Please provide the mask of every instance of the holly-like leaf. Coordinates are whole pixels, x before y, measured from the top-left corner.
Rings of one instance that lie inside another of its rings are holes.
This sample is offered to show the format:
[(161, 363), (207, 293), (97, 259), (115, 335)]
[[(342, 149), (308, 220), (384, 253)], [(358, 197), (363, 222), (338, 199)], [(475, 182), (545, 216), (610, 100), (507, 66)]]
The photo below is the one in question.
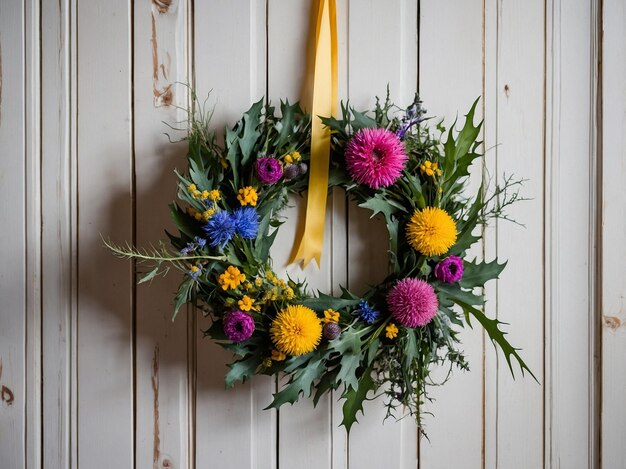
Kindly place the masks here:
[(191, 220), (174, 202), (169, 205), (171, 219), (179, 230), (190, 238), (192, 238), (197, 235), (200, 234), (198, 230), (198, 225)]
[(181, 284), (175, 297), (174, 310), (172, 321), (174, 321), (181, 307), (192, 299), (192, 295), (194, 283), (193, 279), (191, 277), (187, 277)]
[(261, 113), (263, 108), (263, 99), (262, 99), (252, 105), (250, 109), (245, 113), (243, 118), (244, 124), (243, 134), (239, 137), (238, 142), (242, 155), (241, 165), (244, 166), (247, 164), (249, 159), (252, 154), (253, 149), (261, 133), (258, 129), (260, 122)]
[(515, 378), (515, 374), (512, 366), (511, 357), (514, 357), (520, 367), (522, 374), (526, 371), (538, 382), (537, 378), (523, 360), (517, 352), (517, 349), (512, 346), (505, 337), (506, 333), (498, 327), (502, 324), (507, 324), (495, 319), (491, 319), (485, 316), (483, 312), (462, 301), (455, 301), (464, 311), (468, 325), (473, 328), (469, 317), (470, 313), (482, 326), (488, 334), (495, 346), (500, 348), (506, 360), (513, 378)]
[(310, 362), (306, 367), (298, 369), (292, 376), (288, 383), (282, 390), (275, 394), (272, 403), (265, 409), (273, 408), (277, 408), (286, 403), (294, 404), (302, 394), (306, 398), (310, 397), (313, 383), (317, 378), (318, 380), (325, 368), (322, 357)]
[(481, 305), (485, 302), (482, 295), (475, 295), (470, 291), (462, 290), (457, 284), (446, 284), (438, 282), (436, 284), (436, 289), (439, 293), (440, 296), (443, 295), (454, 302), (458, 304), (459, 301), (474, 305)]
[(343, 405), (343, 419), (341, 423), (346, 429), (348, 434), (352, 426), (357, 420), (357, 414), (359, 411), (363, 414), (363, 402), (366, 400), (368, 392), (376, 390), (376, 385), (373, 380), (371, 375), (372, 369), (368, 367), (359, 380), (357, 388), (347, 387), (346, 388), (342, 396), (345, 401)]
[(477, 287), (483, 287), (486, 282), (493, 279), (497, 279), (508, 263), (498, 264), (496, 259), (489, 263), (485, 262), (478, 263), (472, 262), (464, 262), (464, 269), (463, 276), (459, 283), (460, 287), (469, 289)]
[(225, 377), (225, 382), (226, 388), (232, 388), (237, 380), (238, 381), (245, 382), (247, 379), (252, 377), (263, 360), (260, 354), (252, 354), (246, 356), (240, 360), (228, 365), (229, 370)]
[(357, 110), (352, 109), (353, 119), (351, 123), (352, 128), (356, 131), (365, 128), (376, 128), (377, 124), (375, 120), (364, 113), (356, 111)]

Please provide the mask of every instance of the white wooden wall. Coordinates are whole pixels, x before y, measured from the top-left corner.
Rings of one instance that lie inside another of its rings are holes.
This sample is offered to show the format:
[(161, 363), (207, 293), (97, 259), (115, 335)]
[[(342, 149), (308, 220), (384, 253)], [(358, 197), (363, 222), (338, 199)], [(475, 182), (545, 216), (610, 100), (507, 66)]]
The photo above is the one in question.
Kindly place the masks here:
[[(425, 420), (430, 440), (420, 439), (411, 420), (381, 424), (382, 406), (373, 401), (348, 438), (339, 426), (341, 410), (334, 397), (326, 399), (314, 410), (310, 402), (263, 412), (277, 383), (265, 376), (226, 392), (222, 383), (228, 354), (202, 337), (203, 319), (188, 311), (171, 324), (171, 300), (178, 281), (173, 276), (147, 287), (134, 285), (134, 265), (115, 259), (101, 247), (100, 235), (143, 245), (161, 238), (169, 224), (166, 204), (176, 196), (172, 169), (184, 167), (185, 144), (168, 144), (165, 124), (181, 120), (189, 98), (178, 82), (190, 82), (217, 107), (213, 124), (220, 129), (261, 97), (299, 99), (307, 81), (306, 49), (314, 0), (58, 0), (1, 0), (0, 5), (0, 287), (0, 467), (10, 469), (190, 468), (276, 469), (481, 468), (626, 469), (626, 327), (626, 184), (626, 5), (620, 0), (338, 0), (340, 97), (358, 107), (369, 106), (389, 83), (394, 101), (407, 104), (418, 89), (430, 114), (454, 119), (480, 94), (486, 155), (483, 168), (474, 168), (474, 188), (482, 177), (514, 173), (529, 179), (523, 193), (532, 200), (514, 206), (512, 215), (527, 228), (501, 222), (489, 227), (475, 256), (510, 260), (503, 278), (488, 287), (487, 313), (509, 323), (510, 338), (542, 383), (512, 377), (481, 330), (466, 330), (462, 336), (472, 369), (437, 389)], [(283, 227), (273, 254), (277, 265), (329, 292), (344, 284), (358, 291), (380, 278), (385, 262), (383, 225), (347, 203), (338, 191), (329, 201), (325, 250), (321, 268), (285, 266), (296, 223)]]

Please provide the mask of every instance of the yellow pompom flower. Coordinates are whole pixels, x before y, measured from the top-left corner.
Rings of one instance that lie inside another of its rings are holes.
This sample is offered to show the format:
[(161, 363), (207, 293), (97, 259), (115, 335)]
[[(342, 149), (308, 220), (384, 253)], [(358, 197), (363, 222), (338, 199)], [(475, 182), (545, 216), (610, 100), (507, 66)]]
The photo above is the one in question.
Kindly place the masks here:
[(259, 287), (261, 286), (263, 281), (262, 280), (261, 278), (257, 277), (254, 281), (255, 286)]
[(242, 206), (250, 205), (252, 206), (256, 206), (258, 198), (256, 190), (251, 186), (247, 186), (239, 190), (238, 193), (237, 198)]
[(236, 289), (246, 278), (245, 274), (241, 273), (237, 267), (231, 265), (227, 268), (225, 272), (218, 276), (218, 283), (222, 286), (223, 290)]
[(206, 200), (209, 196), (209, 192), (205, 190), (203, 191), (202, 191), (200, 195), (201, 199), (202, 200)]
[(295, 297), (295, 293), (293, 289), (291, 287), (287, 287), (284, 291), (283, 293), (283, 297), (287, 300), (290, 300), (294, 298)]
[(436, 256), (444, 254), (453, 246), (456, 241), (457, 236), (456, 225), (451, 216), (444, 210), (434, 207), (427, 207), (422, 210), (416, 210), (412, 216), (407, 226), (407, 237), (410, 244), (415, 250), (427, 256)]
[(392, 324), (387, 325), (385, 329), (386, 333), (385, 332), (386, 337), (390, 339), (394, 339), (398, 334), (399, 330), (395, 324), (391, 323)]
[(193, 193), (194, 192), (197, 190), (197, 186), (193, 183), (188, 186), (187, 187), (188, 191)]
[(320, 342), (322, 334), (322, 326), (320, 320), (312, 309), (301, 305), (291, 305), (280, 311), (272, 323), (270, 329), (271, 338), (277, 350), (283, 353), (291, 355), (302, 355), (310, 352), (314, 350)]
[(338, 323), (338, 322), (340, 318), (340, 314), (332, 309), (328, 309), (324, 311), (324, 318), (321, 320), (325, 323)]

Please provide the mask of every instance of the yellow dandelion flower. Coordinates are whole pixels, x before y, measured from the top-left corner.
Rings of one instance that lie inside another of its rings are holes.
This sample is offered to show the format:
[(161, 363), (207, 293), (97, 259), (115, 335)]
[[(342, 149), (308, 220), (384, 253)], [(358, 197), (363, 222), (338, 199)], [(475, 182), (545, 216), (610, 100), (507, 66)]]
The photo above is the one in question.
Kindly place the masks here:
[(237, 198), (242, 206), (250, 205), (252, 206), (256, 206), (258, 198), (256, 190), (251, 186), (247, 186), (239, 190), (238, 193)]
[(221, 194), (219, 190), (214, 189), (209, 192), (208, 193), (208, 197), (211, 201), (216, 202), (220, 200), (221, 200)]
[(324, 311), (324, 318), (321, 320), (325, 323), (338, 323), (340, 316), (340, 314), (332, 309), (328, 309)]
[(246, 278), (245, 274), (241, 273), (237, 267), (230, 265), (223, 274), (219, 275), (218, 279), (218, 283), (222, 286), (223, 290), (236, 289)]
[(253, 307), (253, 299), (246, 295), (244, 295), (241, 300), (238, 301), (238, 306), (241, 311), (249, 311), (254, 308)]
[(286, 359), (286, 355), (282, 352), (278, 350), (274, 349), (273, 349), (271, 353), (271, 359), (275, 361), (283, 361)]
[(444, 254), (453, 246), (456, 241), (457, 236), (456, 225), (451, 216), (444, 210), (434, 207), (427, 207), (422, 210), (416, 210), (412, 216), (407, 226), (407, 238), (412, 247), (417, 251), (427, 256), (436, 256)]
[(391, 324), (387, 325), (385, 330), (386, 332), (385, 334), (387, 338), (392, 339), (393, 339), (397, 336), (399, 331), (396, 325), (392, 323), (389, 323)]
[(291, 305), (280, 311), (272, 323), (270, 329), (270, 333), (272, 340), (278, 351), (291, 355), (302, 355), (311, 352), (317, 347), (320, 342), (322, 333), (322, 326), (320, 321), (315, 312), (310, 308), (300, 305)]

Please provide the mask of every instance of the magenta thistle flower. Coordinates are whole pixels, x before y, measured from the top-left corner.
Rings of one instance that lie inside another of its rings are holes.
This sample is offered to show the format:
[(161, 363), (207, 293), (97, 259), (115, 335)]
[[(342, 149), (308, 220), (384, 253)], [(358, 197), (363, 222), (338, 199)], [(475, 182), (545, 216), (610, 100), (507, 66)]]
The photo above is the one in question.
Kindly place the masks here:
[(223, 328), (225, 333), (229, 340), (236, 342), (240, 342), (250, 338), (255, 329), (254, 319), (248, 314), (238, 310), (228, 313), (225, 317), (223, 323)]
[(432, 286), (426, 282), (422, 280), (414, 278), (406, 278), (399, 281), (392, 287), (387, 296), (387, 302), (390, 312), (397, 323), (403, 326), (410, 327), (424, 326), (430, 322), (436, 314), (438, 309), (438, 300), (435, 292)]
[(457, 256), (450, 256), (441, 261), (435, 266), (434, 273), (436, 278), (445, 283), (455, 283), (461, 280), (464, 271), (463, 262), (461, 258)]
[(274, 184), (282, 177), (283, 173), (282, 165), (277, 159), (269, 157), (263, 157), (256, 160), (255, 167), (257, 176), (260, 182), (266, 184)]
[(357, 130), (346, 147), (345, 154), (346, 167), (351, 177), (360, 184), (366, 185), (374, 189), (391, 185), (399, 178), (408, 158), (405, 152), (404, 147), (397, 135), (390, 131), (381, 128), (371, 129)]

